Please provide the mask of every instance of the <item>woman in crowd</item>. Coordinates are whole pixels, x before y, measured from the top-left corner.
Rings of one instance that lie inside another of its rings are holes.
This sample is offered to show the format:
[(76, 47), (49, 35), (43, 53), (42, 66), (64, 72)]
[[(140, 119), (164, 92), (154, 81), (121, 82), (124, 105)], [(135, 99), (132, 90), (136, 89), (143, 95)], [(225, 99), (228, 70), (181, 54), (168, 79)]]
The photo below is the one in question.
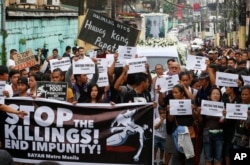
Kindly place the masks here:
[(90, 103), (105, 103), (107, 99), (107, 87), (104, 88), (104, 92), (103, 95), (98, 85), (96, 84), (92, 84), (88, 86), (87, 93), (87, 101), (85, 102)]
[(29, 96), (27, 92), (28, 88), (29, 90), (28, 79), (25, 77), (19, 77), (17, 81), (17, 93), (12, 96), (15, 97), (24, 97)]
[(29, 76), (29, 87), (30, 87), (27, 92), (29, 95), (33, 97), (36, 96), (36, 85), (37, 81), (41, 81), (41, 78), (39, 74), (32, 74), (30, 75)]
[(247, 104), (248, 106), (248, 110), (247, 114), (248, 116), (247, 120), (238, 120), (236, 124), (235, 132), (233, 140), (232, 139), (233, 144), (233, 148), (237, 149), (240, 148), (249, 148), (250, 146), (249, 142), (250, 136), (250, 86), (248, 85), (241, 87), (241, 104)]
[[(226, 119), (224, 123), (223, 130), (224, 139), (223, 150), (225, 165), (230, 165), (230, 150), (232, 147), (232, 141), (234, 133), (234, 129), (231, 128), (235, 128), (236, 122), (237, 120), (230, 119)], [(240, 94), (239, 89), (238, 87), (225, 87), (225, 91), (222, 96), (222, 100), (224, 103), (225, 108), (226, 106), (227, 103), (232, 103), (236, 104), (241, 102)]]
[[(212, 165), (213, 160), (215, 163), (215, 165), (220, 165), (222, 164), (222, 160), (223, 142), (223, 124), (220, 117), (208, 116), (203, 116), (204, 129), (203, 130), (203, 146), (205, 157), (205, 164), (208, 165)], [(221, 91), (219, 88), (215, 87), (213, 87), (210, 92), (209, 96), (209, 100), (212, 101), (220, 102), (222, 100), (222, 96)]]
[(195, 96), (196, 98), (197, 90), (194, 88), (190, 87), (191, 82), (190, 73), (188, 72), (180, 72), (179, 75), (180, 84), (182, 84), (189, 99), (190, 98), (192, 100), (194, 100)]
[[(170, 112), (171, 105), (167, 105), (167, 113), (168, 111), (167, 119), (169, 123), (173, 123), (173, 127), (172, 131), (174, 131), (177, 127), (178, 126), (185, 126), (189, 127), (190, 139), (191, 137), (192, 143), (192, 148), (194, 142), (195, 134), (193, 126), (194, 121), (198, 119), (199, 118), (199, 114), (195, 112), (195, 107), (196, 106), (192, 105), (192, 115), (175, 115), (177, 116), (170, 115), (169, 110)], [(173, 146), (171, 139), (166, 138), (166, 150), (174, 150), (170, 152), (174, 153), (173, 154), (173, 158), (172, 159), (175, 164), (182, 164), (193, 165), (194, 163), (194, 159), (193, 157), (188, 159), (186, 159), (185, 155), (182, 153), (176, 150), (175, 146)], [(185, 87), (183, 85), (179, 84), (178, 84), (174, 86), (172, 92), (173, 99), (177, 99), (179, 100), (186, 99), (190, 99), (186, 93)]]

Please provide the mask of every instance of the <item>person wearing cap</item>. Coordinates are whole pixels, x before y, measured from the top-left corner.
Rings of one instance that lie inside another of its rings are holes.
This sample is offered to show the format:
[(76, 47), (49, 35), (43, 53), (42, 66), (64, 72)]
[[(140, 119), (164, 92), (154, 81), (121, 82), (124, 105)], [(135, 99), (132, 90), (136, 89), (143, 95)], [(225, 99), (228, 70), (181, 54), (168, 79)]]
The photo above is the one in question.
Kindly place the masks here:
[(28, 82), (28, 78), (24, 77), (19, 77), (17, 81), (17, 87), (18, 93), (14, 94), (13, 98), (14, 97), (19, 97), (17, 96), (21, 97), (25, 97), (28, 96), (27, 91), (29, 87)]
[(199, 77), (199, 82), (201, 86), (201, 88), (199, 89), (195, 98), (195, 103), (197, 106), (201, 106), (201, 102), (204, 98), (204, 100), (208, 100), (208, 94), (212, 87), (212, 83), (211, 85), (210, 80), (208, 72), (202, 72)]

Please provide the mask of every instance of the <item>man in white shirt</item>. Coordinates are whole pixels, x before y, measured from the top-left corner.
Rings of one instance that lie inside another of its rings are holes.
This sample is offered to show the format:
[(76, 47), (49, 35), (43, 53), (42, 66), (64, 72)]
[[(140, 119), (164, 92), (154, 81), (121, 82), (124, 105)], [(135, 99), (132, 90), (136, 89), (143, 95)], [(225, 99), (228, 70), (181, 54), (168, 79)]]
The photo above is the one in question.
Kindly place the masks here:
[[(9, 75), (8, 72), (8, 68), (5, 66), (0, 65), (0, 81), (4, 81), (6, 83), (8, 80)], [(6, 97), (11, 97), (13, 96), (13, 92), (12, 88), (9, 84), (5, 84), (5, 87), (2, 94), (1, 92), (0, 95), (2, 95)]]
[(16, 63), (15, 65), (14, 56), (15, 55), (17, 54), (17, 50), (15, 49), (11, 49), (10, 52), (10, 57), (7, 62), (7, 66), (10, 70), (15, 69)]

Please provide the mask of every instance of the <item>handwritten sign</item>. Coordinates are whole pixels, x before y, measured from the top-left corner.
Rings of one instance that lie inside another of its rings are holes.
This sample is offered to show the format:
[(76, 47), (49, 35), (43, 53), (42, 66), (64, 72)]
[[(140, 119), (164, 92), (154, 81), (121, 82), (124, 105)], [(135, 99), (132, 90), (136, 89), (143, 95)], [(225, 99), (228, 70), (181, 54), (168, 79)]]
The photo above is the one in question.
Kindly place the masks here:
[(247, 117), (248, 105), (246, 104), (235, 104), (227, 103), (226, 106), (226, 118), (229, 119), (245, 120), (247, 119)]
[(135, 57), (137, 53), (137, 48), (135, 47), (123, 46), (119, 45), (118, 50), (119, 58), (128, 59), (130, 59), (135, 58)]
[(206, 69), (206, 65), (205, 62), (207, 58), (205, 57), (197, 56), (193, 55), (189, 55), (187, 56), (186, 69), (191, 70), (204, 70)]
[(76, 61), (73, 60), (72, 63), (73, 70), (73, 74), (91, 74), (95, 73), (95, 63), (94, 65), (93, 61), (89, 60), (80, 59)]
[(138, 58), (128, 59), (126, 60), (126, 64), (129, 65), (129, 69), (127, 73), (130, 74), (135, 73), (144, 72), (146, 71), (146, 67), (145, 66), (147, 61), (146, 57), (141, 57), (143, 58)]
[(170, 115), (192, 115), (192, 113), (191, 100), (189, 99), (185, 99), (177, 100), (171, 99), (169, 100), (170, 108)]
[(158, 86), (159, 85), (161, 89), (160, 93), (161, 92), (163, 92), (161, 93), (172, 90), (174, 86), (174, 85), (179, 84), (179, 76), (177, 75), (173, 75), (171, 76), (165, 76), (158, 78), (156, 82), (156, 86)]
[(238, 79), (238, 74), (234, 74), (221, 72), (216, 72), (216, 85), (221, 86), (234, 87), (238, 87), (237, 81)]
[(94, 45), (102, 49), (106, 49), (112, 52), (115, 52), (119, 45), (134, 46), (136, 45), (140, 31), (127, 25), (117, 21), (99, 13), (95, 12), (92, 10), (88, 10), (80, 32), (78, 38), (89, 43)]
[(71, 61), (69, 57), (65, 57), (61, 59), (53, 59), (49, 61), (50, 63), (51, 69), (52, 71), (57, 68), (59, 68), (63, 71), (67, 71), (71, 65)]
[(28, 50), (24, 52), (19, 54), (15, 54), (13, 57), (14, 61), (15, 61), (16, 67), (19, 71), (20, 70), (36, 65), (36, 60), (34, 55), (33, 54), (32, 50)]
[(222, 112), (224, 109), (224, 104), (223, 102), (211, 101), (206, 100), (202, 100), (201, 109), (201, 114), (204, 115), (211, 116), (222, 117)]

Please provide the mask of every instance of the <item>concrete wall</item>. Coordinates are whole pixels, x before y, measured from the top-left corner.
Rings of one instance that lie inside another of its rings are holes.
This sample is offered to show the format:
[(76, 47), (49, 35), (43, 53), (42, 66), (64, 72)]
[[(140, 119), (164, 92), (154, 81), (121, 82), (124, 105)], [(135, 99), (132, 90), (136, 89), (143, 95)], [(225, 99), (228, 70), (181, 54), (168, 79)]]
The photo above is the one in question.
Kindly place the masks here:
[[(6, 30), (8, 35), (5, 41), (7, 57), (8, 60), (9, 56), (9, 51), (12, 49), (17, 49), (19, 53), (24, 51), (27, 49), (32, 49), (35, 55), (37, 48), (42, 48), (46, 45), (46, 49), (49, 49), (48, 55), (52, 54), (52, 50), (56, 47), (59, 51), (59, 55), (63, 54), (67, 45), (74, 46), (75, 42), (77, 38), (78, 28), (78, 17), (55, 17), (57, 18), (50, 17), (47, 18), (7, 18), (5, 25)], [(0, 53), (2, 53), (2, 49), (1, 46), (3, 42), (3, 38), (0, 33)], [(26, 44), (20, 44), (20, 40), (26, 41)], [(2, 60), (0, 56), (0, 64), (2, 64)], [(0, 24), (1, 28), (2, 21), (1, 19)], [(2, 15), (1, 7), (0, 12)]]
[[(26, 49), (30, 49), (34, 50), (38, 48), (42, 48), (45, 44), (47, 49), (49, 49), (50, 54), (54, 48), (58, 49), (60, 55), (64, 53), (65, 48), (67, 45), (74, 46), (74, 43), (77, 38), (77, 18), (65, 18), (57, 17), (59, 18), (54, 18), (32, 19), (12, 19), (6, 21), (6, 28), (8, 35), (6, 41), (7, 51), (14, 48), (21, 52)], [(26, 44), (19, 43), (19, 41), (24, 39), (26, 42)]]

